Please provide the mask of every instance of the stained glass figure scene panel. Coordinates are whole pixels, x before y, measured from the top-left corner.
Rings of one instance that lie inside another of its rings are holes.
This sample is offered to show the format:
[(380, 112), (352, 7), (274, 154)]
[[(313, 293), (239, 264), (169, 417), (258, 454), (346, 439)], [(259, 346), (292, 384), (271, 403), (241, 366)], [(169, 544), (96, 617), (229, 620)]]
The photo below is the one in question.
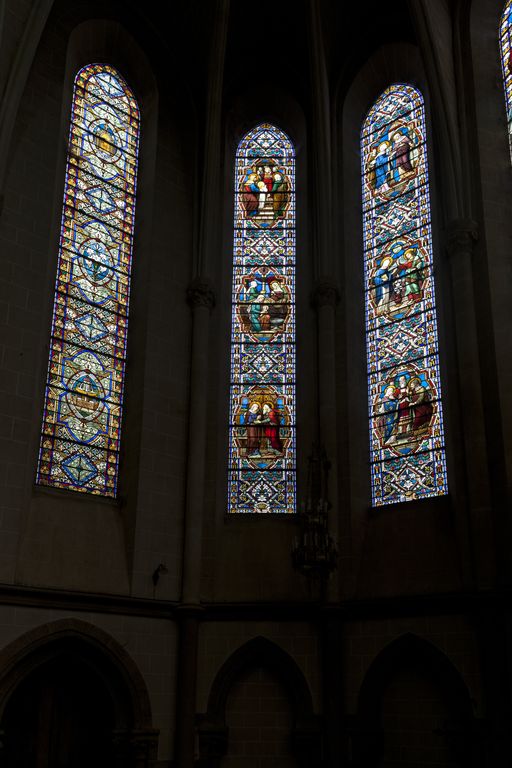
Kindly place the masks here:
[(389, 87), (374, 104), (364, 123), (361, 140), (363, 187), (363, 208), (366, 324), (369, 409), (371, 445), (371, 473), (373, 506), (447, 494), (447, 482), (437, 337), (424, 102), (421, 93), (411, 85), (397, 84)]
[(509, 0), (505, 5), (501, 20), (500, 31), (500, 38), (501, 60), (504, 82), (507, 118), (509, 141), (512, 155), (512, 0)]
[(236, 158), (233, 279), (232, 288), (232, 320), (228, 511), (232, 513), (291, 513), (295, 511), (295, 207), (294, 150), (289, 138), (278, 128), (265, 123), (259, 125), (244, 137), (239, 145)]
[(117, 484), (124, 380), (139, 134), (139, 110), (131, 90), (119, 73), (106, 64), (91, 64), (78, 72), (74, 85), (50, 347), (50, 353), (37, 477), (38, 484), (115, 497)]

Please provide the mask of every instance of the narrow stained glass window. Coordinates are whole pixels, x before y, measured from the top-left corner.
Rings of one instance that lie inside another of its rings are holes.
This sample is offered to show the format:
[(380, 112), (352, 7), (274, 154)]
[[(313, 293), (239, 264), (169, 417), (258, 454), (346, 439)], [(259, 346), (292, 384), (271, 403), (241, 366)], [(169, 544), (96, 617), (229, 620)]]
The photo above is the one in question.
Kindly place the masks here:
[(236, 160), (235, 186), (234, 255), (232, 299), (232, 340), (228, 510), (241, 513), (287, 513), (295, 511), (295, 234), (294, 149), (288, 137), (273, 125), (261, 124), (246, 135), (239, 145)]
[(509, 0), (505, 5), (501, 20), (500, 31), (500, 37), (501, 59), (504, 82), (509, 142), (512, 154), (512, 0)]
[(120, 74), (106, 64), (91, 64), (78, 72), (74, 86), (50, 347), (50, 352), (37, 479), (39, 484), (114, 497), (116, 493), (123, 393), (139, 133), (139, 111), (132, 92)]
[(420, 92), (410, 85), (398, 84), (388, 88), (372, 107), (364, 123), (362, 134), (363, 208), (367, 348), (371, 458), (372, 497), (374, 505), (413, 500), (447, 493), (447, 486), (437, 336), (424, 104)]

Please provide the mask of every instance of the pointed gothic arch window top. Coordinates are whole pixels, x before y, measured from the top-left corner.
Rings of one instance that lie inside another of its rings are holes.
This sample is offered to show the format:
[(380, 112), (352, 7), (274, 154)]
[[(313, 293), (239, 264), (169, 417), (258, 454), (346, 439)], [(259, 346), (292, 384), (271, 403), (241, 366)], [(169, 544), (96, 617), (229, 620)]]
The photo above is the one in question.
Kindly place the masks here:
[(377, 100), (364, 122), (361, 139), (362, 166), (366, 325), (371, 456), (371, 473), (373, 506), (447, 494), (447, 483), (437, 336), (424, 101), (420, 92), (408, 84), (396, 84), (389, 87)]
[(72, 106), (48, 370), (37, 478), (38, 484), (115, 497), (117, 484), (124, 379), (139, 135), (139, 110), (132, 91), (118, 72), (106, 64), (91, 64), (80, 70), (75, 78)]
[(512, 155), (512, 0), (508, 0), (504, 7), (500, 27), (500, 40), (501, 60), (504, 84), (508, 132), (510, 146)]
[(233, 263), (231, 373), (228, 511), (240, 513), (287, 513), (295, 511), (295, 189), (294, 148), (288, 137), (273, 125), (262, 123), (249, 132), (239, 144), (236, 157), (235, 182), (234, 252)]

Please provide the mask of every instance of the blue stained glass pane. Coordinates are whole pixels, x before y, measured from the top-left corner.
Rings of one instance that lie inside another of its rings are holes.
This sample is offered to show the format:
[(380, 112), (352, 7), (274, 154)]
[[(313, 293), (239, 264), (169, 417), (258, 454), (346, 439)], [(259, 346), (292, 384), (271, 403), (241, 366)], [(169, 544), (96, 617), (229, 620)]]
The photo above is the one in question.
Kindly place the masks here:
[(75, 80), (70, 129), (47, 383), (37, 477), (38, 484), (109, 496), (116, 496), (126, 348), (139, 134), (139, 110), (131, 90), (121, 76), (108, 65), (92, 64), (79, 71)]
[(236, 159), (235, 184), (234, 259), (232, 297), (231, 397), (228, 484), (228, 511), (234, 513), (295, 513), (295, 204), (294, 149), (287, 135), (272, 125), (262, 123), (245, 136), (239, 144)]
[(398, 84), (388, 88), (372, 107), (364, 123), (361, 140), (362, 166), (365, 287), (372, 494), (374, 506), (447, 494), (447, 483), (437, 337), (424, 103), (421, 94), (413, 86)]

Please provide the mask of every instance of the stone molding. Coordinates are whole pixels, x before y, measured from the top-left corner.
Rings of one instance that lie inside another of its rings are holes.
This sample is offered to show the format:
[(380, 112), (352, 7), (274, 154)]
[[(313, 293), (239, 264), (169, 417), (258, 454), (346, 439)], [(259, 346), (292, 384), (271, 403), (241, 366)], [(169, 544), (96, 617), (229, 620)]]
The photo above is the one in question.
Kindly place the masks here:
[(156, 730), (145, 730), (141, 731), (116, 732), (113, 739), (114, 749), (114, 763), (117, 768), (153, 768), (156, 766), (158, 747), (158, 736), (159, 732)]
[(311, 303), (316, 309), (325, 306), (330, 306), (334, 307), (339, 303), (340, 295), (336, 281), (332, 278), (328, 277), (321, 277), (316, 283), (311, 292)]
[(478, 224), (474, 220), (468, 219), (458, 219), (451, 222), (446, 229), (446, 251), (449, 258), (463, 256), (469, 259), (472, 257), (475, 242), (478, 240)]
[(199, 307), (206, 307), (210, 312), (215, 305), (215, 296), (213, 288), (208, 278), (196, 277), (191, 282), (187, 288), (186, 294), (187, 302), (192, 309), (194, 310)]

